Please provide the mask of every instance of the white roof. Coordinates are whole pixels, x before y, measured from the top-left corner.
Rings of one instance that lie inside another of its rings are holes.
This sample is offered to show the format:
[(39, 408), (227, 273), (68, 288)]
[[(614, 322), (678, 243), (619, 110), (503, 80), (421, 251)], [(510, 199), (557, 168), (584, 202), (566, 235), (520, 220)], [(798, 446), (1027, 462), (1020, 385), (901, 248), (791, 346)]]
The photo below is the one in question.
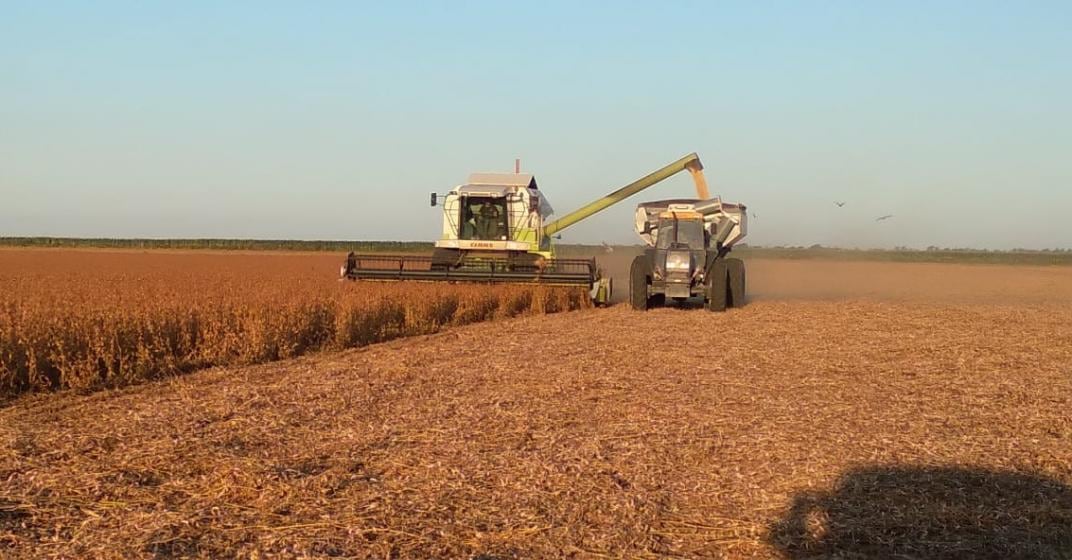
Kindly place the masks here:
[(470, 175), (466, 185), (477, 186), (502, 186), (525, 187), (537, 188), (536, 182), (534, 176), (530, 174), (496, 173), (474, 173)]
[(513, 192), (513, 187), (507, 186), (485, 185), (478, 185), (468, 184), (457, 187), (457, 192), (460, 194), (504, 197)]

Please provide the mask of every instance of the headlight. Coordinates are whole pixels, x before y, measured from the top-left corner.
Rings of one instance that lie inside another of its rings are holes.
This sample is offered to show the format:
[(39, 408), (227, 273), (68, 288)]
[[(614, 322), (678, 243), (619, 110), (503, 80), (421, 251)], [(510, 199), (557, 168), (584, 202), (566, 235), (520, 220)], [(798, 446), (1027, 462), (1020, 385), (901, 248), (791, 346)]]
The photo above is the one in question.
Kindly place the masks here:
[(677, 251), (668, 253), (666, 260), (666, 267), (667, 271), (687, 271), (690, 269), (691, 261), (691, 255), (687, 252), (678, 252)]

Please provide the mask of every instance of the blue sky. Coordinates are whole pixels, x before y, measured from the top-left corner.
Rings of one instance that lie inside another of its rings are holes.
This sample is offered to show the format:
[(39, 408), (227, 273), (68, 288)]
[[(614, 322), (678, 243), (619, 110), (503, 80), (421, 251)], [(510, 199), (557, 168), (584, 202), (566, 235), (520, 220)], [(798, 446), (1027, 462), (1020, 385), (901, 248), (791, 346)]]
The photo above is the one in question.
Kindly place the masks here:
[[(374, 239), (434, 239), (441, 216), (426, 204), (428, 191), (444, 192), (472, 171), (509, 171), (517, 156), (562, 213), (692, 151), (700, 153), (715, 191), (755, 212), (748, 241), (761, 244), (871, 246), (1072, 247), (1072, 2), (856, 2), (592, 2), (294, 3), (252, 2), (0, 2), (0, 235)], [(692, 183), (681, 175), (564, 232), (566, 242), (635, 242), (631, 209), (639, 200), (688, 195)]]

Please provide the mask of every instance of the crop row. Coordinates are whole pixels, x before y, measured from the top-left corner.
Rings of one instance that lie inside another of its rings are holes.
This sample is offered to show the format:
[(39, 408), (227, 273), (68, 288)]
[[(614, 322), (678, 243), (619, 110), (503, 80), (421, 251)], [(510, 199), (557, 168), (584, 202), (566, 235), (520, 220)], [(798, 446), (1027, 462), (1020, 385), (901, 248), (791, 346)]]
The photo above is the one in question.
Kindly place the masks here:
[(312, 281), (299, 275), (250, 279), (238, 275), (202, 273), (167, 277), (112, 274), (79, 278), (77, 282), (63, 282), (31, 274), (0, 276), (0, 393), (10, 394), (38, 390), (114, 387), (213, 366), (256, 363), (288, 358), (314, 351), (352, 348), (400, 337), (435, 332), (446, 326), (461, 325), (503, 317), (577, 309), (589, 305), (584, 290), (535, 286), (498, 286), (385, 283), (351, 283)]

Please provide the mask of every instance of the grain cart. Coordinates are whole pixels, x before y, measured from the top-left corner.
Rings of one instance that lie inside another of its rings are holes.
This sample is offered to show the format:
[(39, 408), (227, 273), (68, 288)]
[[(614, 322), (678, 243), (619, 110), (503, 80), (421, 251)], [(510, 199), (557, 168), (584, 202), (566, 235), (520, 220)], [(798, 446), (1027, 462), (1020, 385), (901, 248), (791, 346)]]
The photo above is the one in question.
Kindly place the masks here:
[(553, 209), (532, 175), (519, 173), (473, 173), (464, 184), (455, 187), (446, 195), (431, 194), (431, 206), (441, 205), (443, 210), (442, 234), (430, 256), (366, 254), (349, 253), (341, 272), (345, 279), (404, 280), (498, 283), (538, 283), (551, 285), (586, 286), (597, 304), (607, 303), (611, 296), (611, 278), (602, 276), (594, 259), (556, 259), (552, 239), (560, 231), (684, 170), (689, 170), (698, 189), (706, 187), (699, 158), (694, 152), (552, 222)]
[(648, 246), (632, 263), (630, 273), (630, 302), (634, 309), (643, 310), (665, 304), (667, 297), (679, 302), (702, 298), (707, 309), (713, 311), (724, 311), (727, 307), (743, 305), (745, 296), (745, 270), (742, 260), (727, 257), (733, 246), (746, 235), (747, 215), (745, 205), (726, 203), (716, 198), (667, 200), (644, 203), (637, 207), (635, 229)]

